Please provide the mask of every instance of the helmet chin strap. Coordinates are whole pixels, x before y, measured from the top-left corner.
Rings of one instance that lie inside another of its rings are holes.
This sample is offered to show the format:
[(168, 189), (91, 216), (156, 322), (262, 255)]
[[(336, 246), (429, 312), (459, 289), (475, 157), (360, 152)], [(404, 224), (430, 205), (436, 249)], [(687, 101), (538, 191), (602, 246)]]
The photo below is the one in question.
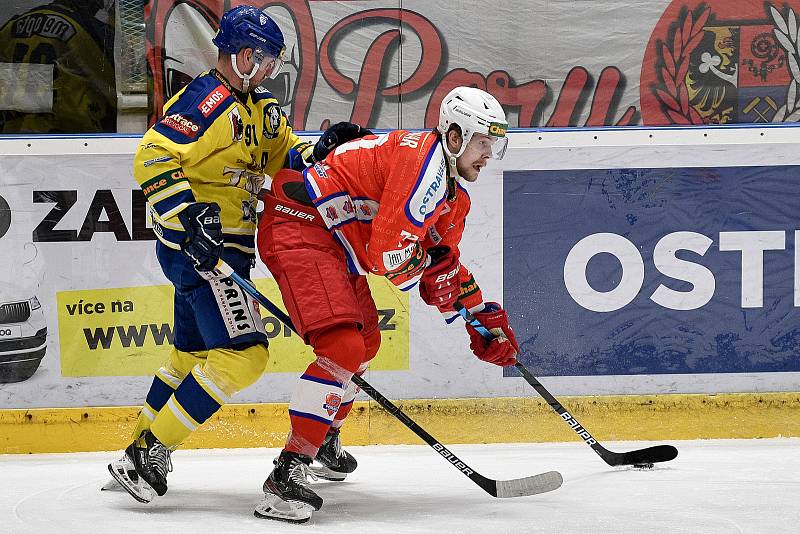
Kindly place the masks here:
[(447, 143), (446, 136), (442, 136), (441, 140), (447, 159), (451, 176), (460, 177), (457, 168), (457, 158), (461, 156), (465, 150), (467, 144), (466, 139), (462, 138), (462, 143), (460, 148), (457, 153), (451, 152)]
[(448, 164), (450, 169), (450, 174), (453, 176), (458, 176), (457, 163), (457, 156), (449, 153), (447, 155)]
[(260, 66), (260, 62), (255, 62), (252, 70), (248, 75), (243, 74), (239, 71), (237, 61), (236, 54), (231, 54), (231, 64), (234, 71), (237, 76), (242, 79), (242, 92), (248, 92), (250, 79), (254, 77)]

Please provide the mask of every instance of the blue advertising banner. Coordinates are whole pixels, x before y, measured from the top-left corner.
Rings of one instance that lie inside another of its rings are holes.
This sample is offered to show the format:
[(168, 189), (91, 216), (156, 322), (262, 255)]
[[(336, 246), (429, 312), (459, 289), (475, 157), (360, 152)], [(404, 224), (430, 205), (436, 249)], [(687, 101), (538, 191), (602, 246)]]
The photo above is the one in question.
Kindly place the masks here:
[(540, 376), (616, 375), (682, 373), (734, 373), (800, 371), (800, 280), (796, 242), (800, 226), (800, 166), (754, 166), (750, 167), (505, 171), (504, 177), (504, 298), (523, 353), (519, 360)]

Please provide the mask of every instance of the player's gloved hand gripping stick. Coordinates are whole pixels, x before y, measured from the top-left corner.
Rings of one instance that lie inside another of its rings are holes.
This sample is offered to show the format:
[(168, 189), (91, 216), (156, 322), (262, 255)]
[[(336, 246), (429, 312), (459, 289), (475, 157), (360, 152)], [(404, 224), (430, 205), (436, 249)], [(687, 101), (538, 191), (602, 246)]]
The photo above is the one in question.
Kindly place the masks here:
[(213, 270), (224, 250), (222, 226), (220, 219), (220, 206), (214, 202), (210, 203), (196, 202), (187, 206), (178, 216), (186, 232), (186, 239), (181, 246), (181, 250), (192, 262), (197, 270), (205, 272)]
[[(610, 451), (602, 446), (561, 404), (538, 380), (522, 363), (517, 362), (513, 365), (519, 370), (523, 377), (547, 402), (561, 417), (607, 464), (612, 466), (631, 465), (642, 468), (652, 467), (654, 463), (668, 461), (676, 458), (678, 451), (673, 445), (660, 445), (622, 453)], [(494, 335), (460, 303), (456, 303), (453, 308), (478, 332), (488, 340), (494, 339)]]
[[(353, 380), (360, 388), (429, 445), (452, 465), (485, 491), (494, 497), (503, 498), (526, 496), (552, 491), (560, 487), (563, 482), (561, 474), (555, 470), (527, 477), (509, 480), (496, 480), (485, 477), (475, 471), (409, 417), (400, 409), (370, 385), (361, 377), (354, 375)], [(236, 273), (221, 259), (215, 269), (223, 276), (228, 277), (281, 321), (296, 332), (290, 317), (262, 294), (248, 281)]]
[[(476, 357), (486, 362), (503, 367), (516, 363), (516, 356), (519, 352), (519, 347), (505, 311), (497, 302), (487, 302), (481, 312), (475, 312), (475, 316), (483, 326), (483, 330), (490, 333), (485, 337), (468, 322), (464, 324), (470, 339), (470, 348)], [(458, 302), (460, 287), (458, 254), (449, 247), (440, 245), (429, 248), (427, 252), (432, 260), (431, 265), (425, 269), (419, 283), (420, 296), (427, 304), (435, 306), (443, 313), (450, 312)]]

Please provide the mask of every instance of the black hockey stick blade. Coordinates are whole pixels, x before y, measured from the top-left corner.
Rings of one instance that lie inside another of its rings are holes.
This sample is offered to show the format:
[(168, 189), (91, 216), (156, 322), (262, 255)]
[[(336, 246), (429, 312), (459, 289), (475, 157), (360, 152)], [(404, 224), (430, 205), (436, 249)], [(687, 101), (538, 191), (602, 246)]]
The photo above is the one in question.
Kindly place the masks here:
[(647, 466), (651, 464), (673, 460), (677, 457), (678, 451), (674, 446), (668, 445), (658, 445), (655, 446), (622, 453), (610, 451), (601, 446), (596, 451), (603, 459), (608, 464), (612, 466), (634, 465), (635, 466)]

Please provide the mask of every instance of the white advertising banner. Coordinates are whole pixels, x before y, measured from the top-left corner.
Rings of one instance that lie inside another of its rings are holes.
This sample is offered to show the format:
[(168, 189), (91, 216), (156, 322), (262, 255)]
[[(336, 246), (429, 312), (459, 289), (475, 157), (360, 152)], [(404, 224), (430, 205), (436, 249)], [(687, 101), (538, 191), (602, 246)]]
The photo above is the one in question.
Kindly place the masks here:
[[(172, 292), (156, 261), (154, 236), (148, 224), (143, 196), (132, 176), (132, 157), (138, 138), (71, 137), (62, 139), (0, 138), (0, 328), (0, 408), (138, 405), (143, 401), (153, 373), (169, 351), (172, 331)], [(540, 294), (529, 297), (524, 289), (511, 295), (504, 284), (518, 284), (517, 267), (535, 279), (535, 264), (518, 266), (537, 254), (536, 237), (528, 249), (514, 250), (520, 240), (536, 235), (527, 220), (548, 210), (536, 202), (536, 183), (518, 182), (528, 172), (562, 170), (567, 183), (578, 170), (596, 170), (600, 182), (610, 169), (711, 168), (800, 165), (800, 148), (795, 127), (750, 128), (715, 128), (660, 130), (633, 129), (531, 132), (512, 131), (509, 150), (503, 162), (492, 162), (469, 188), (473, 206), (462, 245), (462, 259), (473, 272), (487, 300), (503, 301), (509, 311), (527, 309), (510, 318), (521, 333), (525, 362), (535, 374), (544, 369), (545, 383), (554, 394), (566, 395), (797, 390), (799, 374), (790, 360), (781, 368), (743, 367), (736, 370), (686, 367), (675, 373), (632, 366), (616, 374), (606, 360), (582, 373), (567, 359), (561, 368), (536, 353), (544, 338), (537, 342), (530, 329), (548, 324), (537, 312), (542, 294), (551, 291), (553, 303), (564, 294), (563, 272), (555, 272), (552, 286), (542, 277)], [(534, 394), (523, 381), (477, 359), (469, 352), (467, 335), (459, 322), (448, 325), (412, 291), (399, 294), (377, 277), (372, 283), (378, 306), (384, 343), (367, 380), (389, 398), (440, 398), (518, 396)], [(297, 377), (311, 359), (311, 352), (272, 317), (263, 318), (271, 340), (271, 362), (262, 380), (236, 397), (237, 402), (287, 402)], [(260, 261), (253, 275), (260, 289), (279, 304), (281, 299), (268, 272)], [(512, 183), (533, 187), (529, 212), (514, 210)], [(793, 254), (795, 223), (765, 229), (753, 222), (754, 230), (785, 231), (784, 253)], [(782, 270), (780, 285), (791, 299), (793, 287), (800, 286), (796, 269)], [(795, 324), (800, 295), (795, 289), (795, 303), (788, 299), (788, 322)], [(581, 336), (565, 322), (562, 336)], [(674, 231), (704, 231), (687, 223)], [(718, 276), (717, 295), (727, 295)], [(561, 235), (558, 223), (546, 231)], [(611, 231), (598, 221), (596, 232)], [(563, 330), (551, 329), (548, 334), (555, 338)], [(580, 240), (564, 230), (565, 239)], [(740, 295), (738, 284), (729, 293)]]

